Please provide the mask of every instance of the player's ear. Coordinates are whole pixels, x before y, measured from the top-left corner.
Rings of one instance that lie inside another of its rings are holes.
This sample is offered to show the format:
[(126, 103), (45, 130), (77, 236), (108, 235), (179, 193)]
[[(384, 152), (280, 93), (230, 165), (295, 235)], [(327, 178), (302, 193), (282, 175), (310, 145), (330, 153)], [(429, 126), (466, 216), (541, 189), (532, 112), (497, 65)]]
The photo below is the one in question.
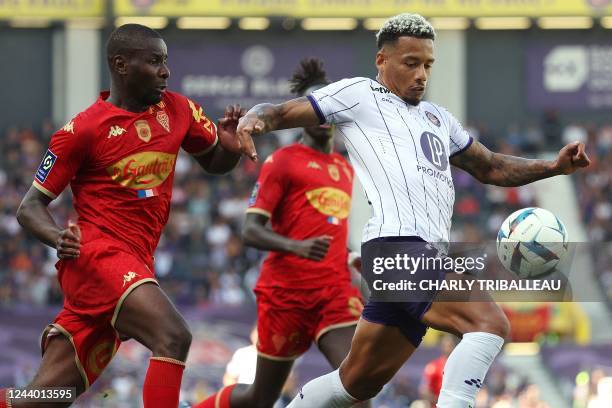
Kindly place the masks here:
[(127, 72), (127, 62), (126, 58), (122, 55), (116, 55), (111, 58), (110, 64), (112, 70), (121, 75), (125, 75)]
[(383, 67), (386, 62), (387, 57), (384, 51), (384, 47), (377, 52), (375, 60), (376, 67), (377, 67), (379, 72), (381, 72)]

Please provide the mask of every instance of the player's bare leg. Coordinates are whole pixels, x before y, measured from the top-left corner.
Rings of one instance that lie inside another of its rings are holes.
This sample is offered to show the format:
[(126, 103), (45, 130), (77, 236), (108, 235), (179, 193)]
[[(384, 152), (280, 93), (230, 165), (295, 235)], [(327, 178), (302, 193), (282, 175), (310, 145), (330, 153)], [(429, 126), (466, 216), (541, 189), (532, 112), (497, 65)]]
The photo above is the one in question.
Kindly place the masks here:
[[(74, 387), (76, 391), (76, 396), (82, 394), (85, 390), (84, 382), (75, 362), (75, 351), (69, 340), (63, 335), (54, 335), (49, 338), (42, 360), (42, 362), (34, 378), (26, 388), (29, 389), (39, 389), (43, 387)], [(61, 408), (70, 406), (72, 403), (42, 403), (26, 402), (14, 398), (11, 402), (11, 406), (17, 408)], [(0, 407), (4, 406), (2, 400)]]
[[(423, 320), (427, 325), (437, 329), (458, 335), (462, 340), (450, 355), (446, 363), (443, 378), (442, 390), (438, 399), (438, 408), (466, 408), (474, 406), (475, 397), (491, 364), (501, 349), (509, 331), (509, 322), (499, 306), (492, 301), (474, 302), (450, 302), (436, 301), (424, 315)], [(440, 292), (437, 299), (445, 299), (445, 292)]]
[[(334, 369), (338, 369), (343, 361), (346, 359), (351, 349), (351, 345), (356, 329), (356, 325), (353, 326), (345, 327), (332, 330), (322, 335), (319, 339), (317, 343), (320, 350), (325, 356)], [(357, 405), (355, 407), (367, 408), (372, 405), (368, 402), (364, 402)]]
[(401, 367), (414, 351), (415, 347), (397, 327), (374, 323), (361, 319), (357, 326), (349, 354), (343, 362), (338, 370), (313, 380), (304, 386), (288, 407), (295, 408), (321, 408), (330, 406), (339, 407), (350, 407), (360, 402), (373, 398)]
[(123, 303), (114, 326), (122, 338), (133, 338), (151, 350), (153, 354), (149, 366), (143, 387), (143, 398), (145, 407), (174, 408), (178, 405), (180, 388), (184, 367), (191, 341), (191, 334), (186, 322), (162, 290), (156, 285), (152, 283), (144, 283), (132, 291), (127, 297)]
[(258, 355), (257, 360), (256, 374), (254, 383), (250, 385), (240, 384), (236, 384), (231, 393), (230, 402), (229, 406), (232, 408), (272, 408), (280, 394), (293, 365), (293, 360), (285, 361), (272, 360)]

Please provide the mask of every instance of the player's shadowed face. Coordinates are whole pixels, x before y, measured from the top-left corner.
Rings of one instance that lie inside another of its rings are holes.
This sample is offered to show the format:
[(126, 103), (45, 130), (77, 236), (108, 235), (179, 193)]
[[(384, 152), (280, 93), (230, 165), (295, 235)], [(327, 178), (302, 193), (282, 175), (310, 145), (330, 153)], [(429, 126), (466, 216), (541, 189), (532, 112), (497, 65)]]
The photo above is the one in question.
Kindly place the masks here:
[(418, 105), (425, 94), (427, 83), (434, 60), (433, 51), (433, 40), (404, 36), (397, 39), (395, 43), (385, 44), (376, 56), (376, 63), (379, 73), (379, 79), (386, 87), (411, 105)]
[(125, 84), (128, 89), (129, 94), (144, 105), (151, 105), (160, 102), (167, 87), (167, 80), (170, 76), (170, 72), (167, 66), (168, 57), (166, 44), (162, 39), (156, 38), (152, 38), (143, 42), (142, 48), (134, 51), (128, 60), (125, 80)]

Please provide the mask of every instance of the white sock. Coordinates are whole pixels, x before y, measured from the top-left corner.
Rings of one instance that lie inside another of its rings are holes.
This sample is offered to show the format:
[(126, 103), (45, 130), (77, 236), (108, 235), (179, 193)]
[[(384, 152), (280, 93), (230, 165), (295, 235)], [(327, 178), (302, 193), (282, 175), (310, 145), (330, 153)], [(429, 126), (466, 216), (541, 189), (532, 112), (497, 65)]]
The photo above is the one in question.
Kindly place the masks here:
[(351, 396), (345, 389), (341, 381), (338, 369), (330, 373), (312, 380), (302, 387), (296, 396), (286, 408), (341, 408), (350, 407), (359, 402), (359, 401)]
[(475, 404), (475, 398), (483, 383), (486, 374), (495, 358), (501, 350), (504, 340), (500, 337), (491, 333), (479, 332), (465, 333), (462, 340), (451, 353), (445, 365), (443, 374), (442, 387), (437, 404), (437, 408), (473, 408)]

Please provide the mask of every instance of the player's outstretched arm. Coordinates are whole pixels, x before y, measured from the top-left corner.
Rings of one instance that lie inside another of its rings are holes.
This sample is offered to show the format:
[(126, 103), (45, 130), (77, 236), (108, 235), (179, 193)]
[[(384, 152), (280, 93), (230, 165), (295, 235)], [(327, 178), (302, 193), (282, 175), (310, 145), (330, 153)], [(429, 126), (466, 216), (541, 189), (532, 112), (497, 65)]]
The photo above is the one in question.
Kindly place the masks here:
[(20, 225), (43, 243), (56, 249), (59, 259), (70, 259), (79, 257), (80, 243), (80, 231), (76, 224), (72, 224), (66, 229), (62, 229), (56, 224), (48, 209), (48, 205), (53, 200), (32, 185), (24, 197), (17, 211), (16, 217)]
[(451, 164), (466, 171), (483, 183), (507, 187), (524, 185), (542, 179), (563, 174), (570, 174), (579, 169), (590, 165), (590, 160), (585, 152), (585, 145), (580, 142), (572, 142), (561, 149), (556, 160), (552, 161), (529, 159), (492, 152), (476, 140), (467, 150), (450, 158)]
[(250, 109), (245, 116), (240, 119), (237, 130), (237, 134), (239, 139), (241, 152), (253, 160), (257, 160), (257, 154), (252, 139), (252, 135), (260, 134), (275, 130), (302, 127), (316, 126), (321, 123), (315, 111), (307, 97), (301, 97), (276, 105), (267, 103), (259, 104)]
[(294, 240), (279, 234), (266, 227), (269, 217), (259, 213), (247, 213), (246, 219), (243, 229), (243, 239), (246, 245), (262, 250), (282, 252), (287, 252), (305, 258), (317, 261), (322, 260), (328, 252), (330, 243), (331, 237), (327, 236), (317, 237), (305, 240)]

